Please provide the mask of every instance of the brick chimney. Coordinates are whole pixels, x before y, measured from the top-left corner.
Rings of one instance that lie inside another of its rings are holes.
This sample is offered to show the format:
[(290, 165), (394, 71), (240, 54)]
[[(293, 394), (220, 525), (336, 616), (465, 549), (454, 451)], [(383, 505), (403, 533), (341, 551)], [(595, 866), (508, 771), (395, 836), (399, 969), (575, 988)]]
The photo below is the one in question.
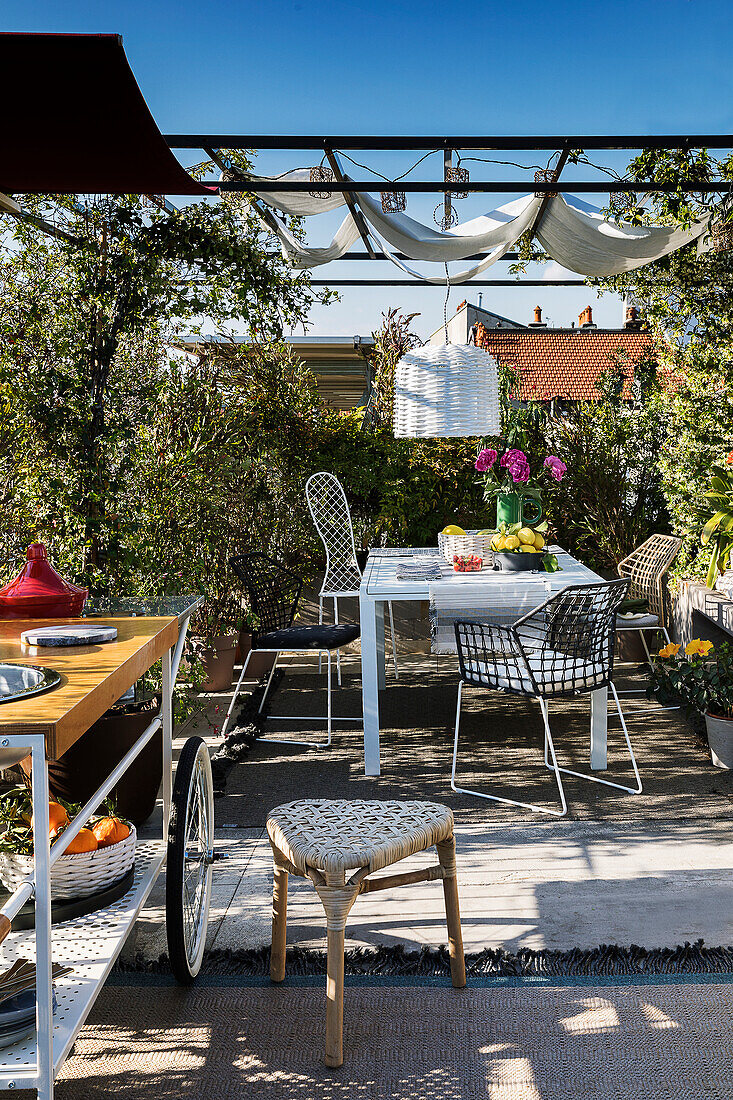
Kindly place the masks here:
[(579, 327), (582, 329), (596, 329), (597, 326), (593, 323), (592, 313), (592, 309), (590, 306), (586, 306), (579, 316)]
[(626, 307), (625, 316), (624, 328), (628, 330), (639, 330), (641, 326), (641, 322), (639, 319), (638, 310), (633, 306)]
[(530, 328), (546, 328), (547, 324), (542, 319), (542, 312), (541, 307), (538, 305), (534, 307), (534, 320), (528, 323)]

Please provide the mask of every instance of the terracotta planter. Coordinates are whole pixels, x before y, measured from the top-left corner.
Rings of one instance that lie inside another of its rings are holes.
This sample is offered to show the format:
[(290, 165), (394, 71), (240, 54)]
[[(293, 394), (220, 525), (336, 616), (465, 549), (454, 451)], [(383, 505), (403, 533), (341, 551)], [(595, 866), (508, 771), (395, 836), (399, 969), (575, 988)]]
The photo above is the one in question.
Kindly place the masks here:
[[(275, 654), (262, 652), (252, 656), (247, 667), (247, 679), (260, 679), (269, 673), (275, 659)], [(244, 631), (239, 634), (238, 645), (238, 661), (243, 665), (251, 649), (252, 634)]]
[(713, 765), (719, 768), (729, 770), (733, 767), (733, 719), (723, 718), (706, 712), (705, 717), (707, 736)]
[(223, 692), (229, 690), (232, 685), (237, 635), (232, 634), (217, 636), (205, 639), (192, 639), (201, 646), (200, 653), (201, 659), (206, 675), (206, 679), (199, 689), (205, 692)]
[[(73, 802), (85, 803), (103, 782), (144, 731), (160, 708), (160, 698), (151, 700), (134, 711), (111, 710), (101, 718), (57, 761), (48, 761), (49, 787), (51, 795)], [(158, 730), (110, 794), (119, 813), (137, 825), (142, 825), (153, 813), (162, 778), (162, 732)]]

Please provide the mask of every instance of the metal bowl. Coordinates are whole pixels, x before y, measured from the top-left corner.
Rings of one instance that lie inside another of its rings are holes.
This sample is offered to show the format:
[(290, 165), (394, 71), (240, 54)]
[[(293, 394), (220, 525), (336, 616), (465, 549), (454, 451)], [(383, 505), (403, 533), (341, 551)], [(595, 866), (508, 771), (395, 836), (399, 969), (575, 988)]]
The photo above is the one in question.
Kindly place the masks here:
[(544, 562), (547, 555), (543, 553), (532, 554), (519, 552), (496, 551), (494, 555), (495, 561), (502, 571), (512, 572), (529, 571), (536, 571), (544, 569)]
[[(0, 663), (0, 704), (19, 701), (53, 689), (61, 682), (61, 675), (53, 669), (13, 662)], [(20, 762), (27, 754), (27, 749), (19, 749), (12, 747), (0, 748), (0, 769), (9, 768)]]

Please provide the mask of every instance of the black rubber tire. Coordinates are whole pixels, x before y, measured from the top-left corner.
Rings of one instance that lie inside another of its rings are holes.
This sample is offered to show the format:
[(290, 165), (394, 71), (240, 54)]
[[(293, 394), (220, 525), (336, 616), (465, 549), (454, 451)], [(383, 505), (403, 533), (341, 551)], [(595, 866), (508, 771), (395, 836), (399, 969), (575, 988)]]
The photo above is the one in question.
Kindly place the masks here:
[[(174, 975), (180, 984), (190, 984), (200, 969), (201, 957), (192, 963), (186, 948), (183, 903), (183, 882), (185, 871), (186, 821), (190, 787), (194, 778), (197, 760), (201, 752), (208, 781), (208, 793), (207, 804), (211, 811), (211, 836), (213, 841), (213, 788), (208, 750), (202, 737), (190, 737), (183, 746), (176, 770), (172, 799), (167, 851), (166, 872), (166, 926), (169, 960)], [(210, 897), (211, 865), (208, 869), (209, 876), (204, 921), (207, 922)], [(205, 926), (203, 936), (205, 942)]]

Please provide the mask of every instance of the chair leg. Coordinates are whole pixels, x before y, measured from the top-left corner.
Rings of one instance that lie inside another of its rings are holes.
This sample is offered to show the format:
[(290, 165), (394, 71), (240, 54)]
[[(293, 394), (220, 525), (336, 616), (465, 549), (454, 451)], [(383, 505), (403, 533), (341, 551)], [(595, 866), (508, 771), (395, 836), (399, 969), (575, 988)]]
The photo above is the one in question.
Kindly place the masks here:
[[(291, 738), (268, 736), (261, 736), (256, 739), (260, 741), (295, 746), (303, 746), (321, 749), (330, 747), (332, 740), (333, 723), (337, 721), (342, 722), (358, 722), (362, 719), (356, 717), (352, 718), (348, 717), (334, 716), (332, 712), (332, 663), (330, 651), (319, 651), (320, 657), (325, 653), (327, 665), (327, 712), (326, 716), (327, 730), (327, 741), (314, 741)], [(283, 715), (271, 714), (266, 716), (268, 720), (274, 720), (293, 721), (298, 720), (307, 721), (322, 720), (323, 716)]]
[(625, 719), (622, 711), (618, 693), (612, 681), (609, 685), (613, 694), (621, 723), (627, 748), (631, 761), (636, 783), (636, 787), (630, 787), (619, 784), (589, 773), (582, 773), (555, 765), (555, 770), (571, 776), (582, 778), (632, 794), (642, 794), (642, 782), (628, 732)]
[(547, 765), (554, 771), (560, 797), (561, 810), (551, 809), (520, 801), (484, 793), (476, 790), (460, 787), (455, 783), (459, 733), (462, 691), (463, 681), (459, 681), (459, 686), (457, 703), (453, 758), (451, 778), (451, 789), (455, 792), (474, 796), (508, 805), (516, 806), (552, 816), (561, 817), (567, 815), (567, 805), (559, 769), (557, 764), (544, 701), (540, 700), (545, 729), (545, 759), (548, 742), (553, 763)]
[(335, 1069), (343, 1064), (343, 1012), (345, 927), (338, 929), (327, 929), (327, 962), (325, 1064)]
[(225, 738), (231, 716), (233, 710), (243, 682), (248, 664), (252, 653), (251, 648), (246, 658), (241, 672), (224, 721), (221, 732), (221, 737)]
[(395, 680), (399, 678), (396, 649), (396, 642), (392, 600), (388, 601), (392, 649), (392, 656), (395, 676)]
[(277, 661), (280, 653), (276, 653), (273, 663), (266, 685), (261, 702), (258, 709), (258, 714), (262, 714), (263, 707), (272, 682), (277, 665)]
[[(664, 706), (658, 705), (649, 710), (635, 711), (633, 717), (637, 718), (649, 714), (659, 713), (661, 711), (672, 711), (681, 709), (679, 705), (669, 706)], [(651, 655), (645, 639), (645, 628), (636, 628), (639, 634), (648, 657), (650, 666), (651, 666)], [(644, 689), (620, 689), (617, 693), (631, 696), (645, 694)], [(667, 628), (661, 625), (652, 629), (655, 629), (662, 633), (668, 645), (671, 640)]]
[(459, 905), (455, 851), (455, 838), (452, 836), (436, 845), (439, 862), (443, 870), (443, 885), (449, 946), (452, 985), (456, 988), (463, 988), (466, 984), (465, 963)]
[[(319, 594), (319, 625), (323, 625), (323, 596)], [(322, 671), (322, 651), (319, 651), (319, 663), (318, 670), (320, 675)]]
[(282, 982), (285, 976), (286, 942), (288, 878), (288, 871), (275, 862), (274, 867), (272, 922), (272, 941), (270, 965), (270, 977), (273, 982)]
[[(333, 598), (334, 608), (334, 621), (335, 625), (339, 625), (338, 599), (335, 595)], [(342, 682), (341, 673), (340, 650), (337, 650), (337, 671), (338, 685), (341, 686)]]

